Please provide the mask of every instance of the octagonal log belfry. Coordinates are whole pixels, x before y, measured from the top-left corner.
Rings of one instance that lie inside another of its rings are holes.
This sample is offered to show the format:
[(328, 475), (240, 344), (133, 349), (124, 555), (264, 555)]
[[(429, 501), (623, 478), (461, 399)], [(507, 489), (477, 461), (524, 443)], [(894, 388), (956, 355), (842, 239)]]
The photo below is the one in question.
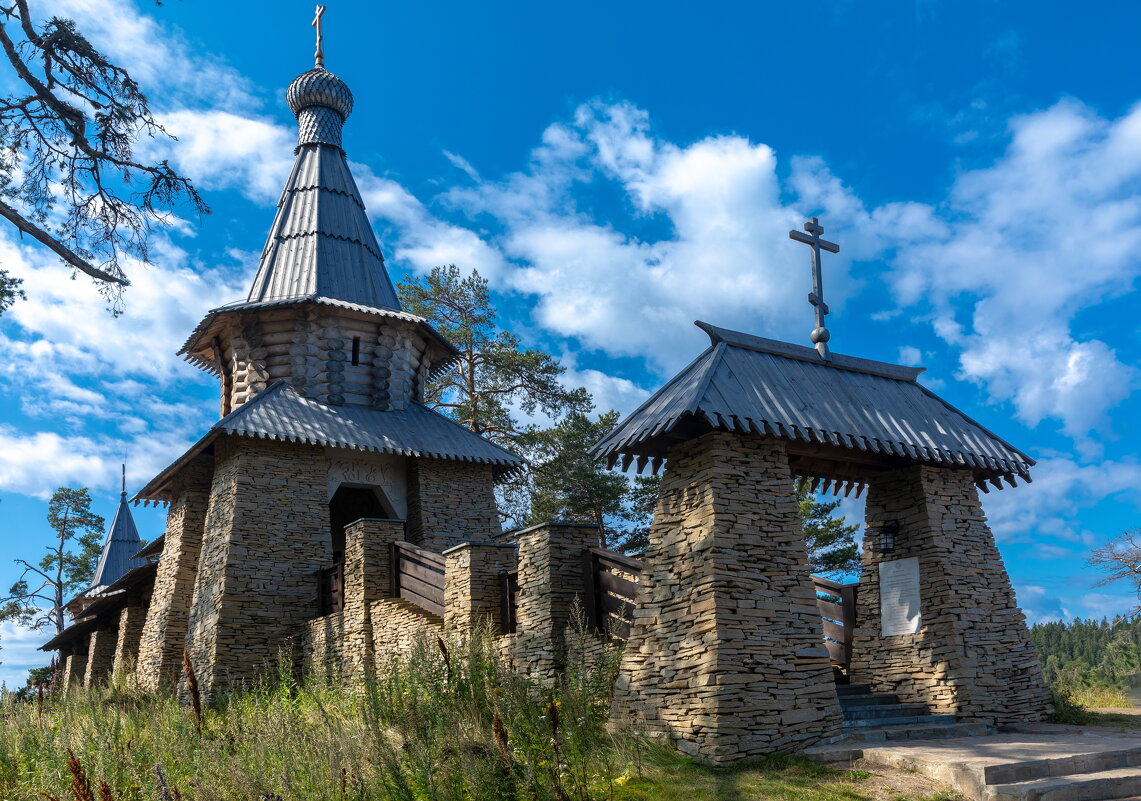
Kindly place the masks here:
[[(135, 500), (169, 504), (165, 532), (143, 548), (123, 493), (93, 585), (67, 604), (73, 622), (41, 648), (60, 651), (62, 684), (96, 684), (121, 674), (149, 692), (184, 686), (189, 665), (207, 702), (245, 686), (266, 668), (291, 658), (298, 672), (319, 670), (359, 684), (424, 637), (465, 636), (489, 622), (503, 661), (538, 682), (557, 682), (565, 666), (576, 609), (584, 608), (594, 629), (588, 659), (609, 639), (627, 639), (612, 704), (615, 722), (669, 737), (685, 752), (712, 762), (799, 750), (843, 732), (838, 683), (860, 683), (936, 712), (986, 724), (1042, 719), (1050, 705), (1038, 662), (976, 492), (1028, 479), (1032, 460), (916, 383), (920, 370), (830, 352), (819, 252), (838, 252), (815, 219), (791, 236), (812, 247), (814, 349), (701, 324), (711, 346), (594, 447), (597, 458), (665, 471), (644, 561), (603, 550), (595, 524), (554, 521), (520, 531), (501, 531), (494, 484), (522, 466), (524, 460), (425, 406), (428, 381), (453, 363), (458, 351), (425, 321), (401, 309), (342, 148), (342, 129), (354, 105), (348, 85), (324, 68), (319, 47), (317, 67), (294, 78), (285, 95), (300, 129), (294, 162), (247, 298), (207, 313), (180, 352), (220, 381), (220, 420), (139, 491)], [(836, 492), (867, 492), (867, 526), (859, 591), (812, 578), (797, 510), (797, 482)], [(840, 596), (821, 603), (819, 588)]]
[[(843, 733), (836, 682), (859, 684), (959, 719), (989, 724), (1042, 720), (1051, 708), (1038, 659), (976, 492), (1029, 479), (1030, 459), (916, 382), (922, 370), (855, 358), (740, 333), (697, 322), (711, 338), (710, 347), (618, 426), (593, 452), (613, 463), (666, 466), (614, 700), (614, 718), (669, 737), (688, 754), (715, 762), (800, 749)], [(799, 482), (821, 491), (866, 492), (866, 527), (849, 665), (841, 672), (826, 647), (829, 620), (822, 621), (797, 511), (796, 490)]]

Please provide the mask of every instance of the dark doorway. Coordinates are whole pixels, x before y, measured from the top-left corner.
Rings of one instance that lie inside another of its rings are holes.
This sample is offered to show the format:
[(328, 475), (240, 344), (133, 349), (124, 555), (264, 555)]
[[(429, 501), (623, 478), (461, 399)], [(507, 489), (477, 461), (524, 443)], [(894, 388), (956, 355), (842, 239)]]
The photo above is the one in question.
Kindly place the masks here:
[(392, 510), (387, 508), (387, 504), (380, 496), (380, 490), (363, 487), (340, 486), (329, 503), (333, 558), (335, 563), (343, 563), (346, 539), (345, 527), (360, 518), (394, 518)]

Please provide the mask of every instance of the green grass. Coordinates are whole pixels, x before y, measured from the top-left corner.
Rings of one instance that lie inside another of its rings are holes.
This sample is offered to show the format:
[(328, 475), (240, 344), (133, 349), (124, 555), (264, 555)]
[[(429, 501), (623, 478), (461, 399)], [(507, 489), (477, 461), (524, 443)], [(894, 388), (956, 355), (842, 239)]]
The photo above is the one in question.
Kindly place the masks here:
[[(553, 691), (525, 681), (496, 659), (490, 637), (482, 636), (467, 644), (423, 642), (410, 654), (390, 663), (371, 686), (354, 690), (315, 678), (298, 683), (284, 670), (206, 710), (201, 731), (190, 713), (169, 695), (143, 695), (125, 683), (46, 697), (42, 706), (7, 695), (0, 699), (0, 800), (43, 798), (110, 801), (343, 801), (373, 799), (400, 801), (683, 801), (769, 799), (824, 801), (895, 798), (879, 778), (863, 771), (839, 771), (788, 758), (754, 761), (719, 770), (698, 764), (657, 743), (607, 731), (608, 703), (615, 655), (591, 665), (572, 663), (562, 684)], [(77, 785), (76, 770), (81, 765), (85, 777)]]

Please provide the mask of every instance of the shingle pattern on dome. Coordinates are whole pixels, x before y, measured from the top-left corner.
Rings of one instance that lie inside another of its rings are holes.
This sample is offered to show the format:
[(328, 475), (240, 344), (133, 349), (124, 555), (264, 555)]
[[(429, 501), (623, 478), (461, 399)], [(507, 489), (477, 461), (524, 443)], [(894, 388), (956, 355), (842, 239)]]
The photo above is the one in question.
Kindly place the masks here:
[(367, 217), (363, 201), (343, 155), (338, 149), (319, 146), (301, 147), (282, 194), (247, 302), (256, 302), (299, 299), (317, 295), (371, 307), (399, 311), (401, 307), (386, 271), (378, 242)]
[(354, 103), (352, 94), (345, 82), (324, 68), (315, 68), (296, 77), (287, 89), (286, 100), (291, 111), (296, 115), (303, 109), (315, 106), (320, 106), (332, 109), (340, 115), (343, 121), (351, 114)]

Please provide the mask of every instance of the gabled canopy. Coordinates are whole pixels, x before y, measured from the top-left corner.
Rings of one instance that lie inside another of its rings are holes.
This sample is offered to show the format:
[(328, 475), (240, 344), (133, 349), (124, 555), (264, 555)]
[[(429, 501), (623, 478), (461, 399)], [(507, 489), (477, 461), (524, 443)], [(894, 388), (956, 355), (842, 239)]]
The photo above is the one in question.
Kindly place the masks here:
[(645, 402), (591, 450), (594, 456), (607, 458), (612, 465), (622, 456), (624, 469), (636, 458), (640, 469), (651, 460), (656, 470), (673, 445), (714, 429), (747, 432), (788, 440), (803, 472), (837, 480), (862, 480), (868, 470), (915, 462), (971, 469), (980, 485), (985, 480), (1000, 488), (999, 477), (1013, 484), (1015, 475), (1028, 481), (1032, 460), (915, 381), (922, 370), (838, 355), (824, 362), (814, 349), (748, 335), (697, 322), (711, 336), (711, 347)]

